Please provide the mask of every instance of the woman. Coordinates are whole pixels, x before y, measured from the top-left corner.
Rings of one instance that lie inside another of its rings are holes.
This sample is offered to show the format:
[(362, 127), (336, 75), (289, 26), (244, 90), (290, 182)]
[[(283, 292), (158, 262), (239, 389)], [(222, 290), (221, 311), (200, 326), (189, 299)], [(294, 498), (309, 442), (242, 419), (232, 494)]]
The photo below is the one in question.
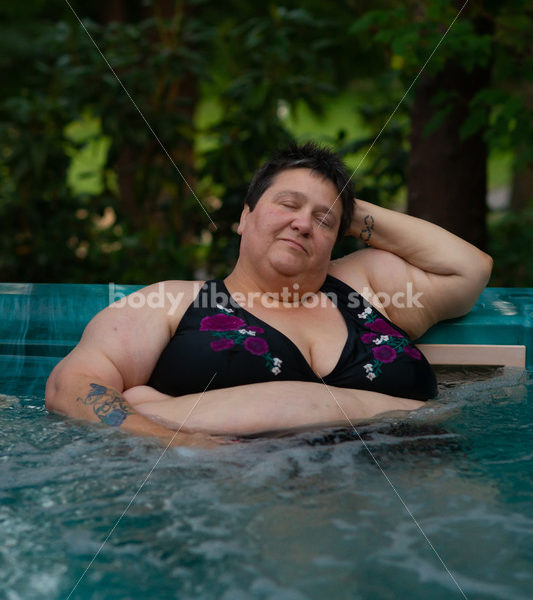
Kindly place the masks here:
[[(264, 165), (252, 179), (238, 228), (242, 241), (237, 265), (224, 281), (198, 282), (164, 282), (166, 295), (182, 298), (176, 311), (168, 306), (150, 307), (138, 302), (104, 310), (89, 323), (78, 347), (53, 370), (47, 386), (47, 408), (75, 416), (115, 424), (127, 430), (172, 439), (173, 430), (181, 429), (173, 444), (205, 443), (199, 432), (211, 434), (245, 434), (353, 422), (392, 410), (412, 410), (437, 393), (430, 365), (411, 342), (438, 321), (463, 315), (473, 306), (489, 278), (492, 265), (490, 257), (463, 240), (427, 222), (354, 199), (345, 168), (335, 154), (311, 144), (289, 148)], [(331, 262), (333, 244), (346, 233), (362, 238), (369, 247)], [(138, 298), (148, 298), (161, 283), (137, 292)]]

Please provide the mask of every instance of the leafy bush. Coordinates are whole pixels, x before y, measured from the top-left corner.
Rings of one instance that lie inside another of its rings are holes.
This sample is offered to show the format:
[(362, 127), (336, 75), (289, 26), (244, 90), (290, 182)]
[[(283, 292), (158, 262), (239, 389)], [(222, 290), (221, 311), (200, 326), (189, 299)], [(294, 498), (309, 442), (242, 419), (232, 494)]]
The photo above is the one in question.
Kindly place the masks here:
[(497, 287), (533, 287), (533, 209), (530, 208), (521, 213), (509, 212), (498, 216), (489, 223), (489, 252), (494, 260), (494, 267), (489, 285)]

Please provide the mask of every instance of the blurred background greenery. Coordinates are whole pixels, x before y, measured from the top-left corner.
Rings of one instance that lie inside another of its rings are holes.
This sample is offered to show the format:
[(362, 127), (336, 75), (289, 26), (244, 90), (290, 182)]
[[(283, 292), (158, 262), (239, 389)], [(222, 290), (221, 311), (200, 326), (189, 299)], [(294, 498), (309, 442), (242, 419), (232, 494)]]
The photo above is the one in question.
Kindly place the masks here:
[[(490, 285), (533, 286), (533, 37), (533, 10), (526, 0), (470, 0), (420, 75), (423, 66), (463, 4), (441, 0), (386, 1), (312, 0), (270, 2), (187, 0), (110, 0), (104, 1), (27, 0), (0, 4), (0, 64), (3, 77), (0, 107), (0, 281), (149, 283), (158, 280), (225, 275), (236, 258), (239, 240), (235, 230), (247, 186), (254, 170), (276, 149), (291, 140), (317, 140), (339, 151), (353, 170), (358, 197), (432, 220), (492, 253), (496, 263)], [(339, 254), (357, 247), (357, 241), (345, 239), (337, 250)]]

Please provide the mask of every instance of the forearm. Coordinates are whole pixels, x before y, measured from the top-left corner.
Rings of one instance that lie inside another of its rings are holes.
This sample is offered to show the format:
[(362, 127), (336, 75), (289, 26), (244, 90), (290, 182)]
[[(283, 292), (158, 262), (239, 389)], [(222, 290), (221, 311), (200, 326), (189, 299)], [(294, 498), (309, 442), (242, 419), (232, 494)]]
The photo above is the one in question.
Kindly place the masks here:
[(126, 396), (131, 398), (137, 411), (168, 426), (189, 431), (200, 431), (216, 434), (246, 435), (270, 431), (280, 431), (310, 427), (354, 424), (383, 413), (395, 410), (411, 410), (424, 404), (417, 401), (389, 396), (373, 392), (332, 387), (323, 384), (295, 381), (280, 381), (246, 385), (216, 390), (174, 398), (162, 394), (144, 386), (126, 392)]
[(461, 274), (465, 269), (475, 269), (478, 262), (484, 266), (491, 259), (486, 254), (467, 242), (433, 223), (359, 200), (355, 202), (354, 214), (349, 232), (374, 248), (388, 251), (402, 258), (412, 265), (430, 273), (441, 275)]
[(138, 412), (126, 399), (123, 395), (115, 389), (104, 384), (96, 379), (82, 376), (62, 377), (60, 381), (53, 377), (48, 380), (46, 390), (46, 407), (51, 411), (92, 422), (98, 422), (114, 427), (118, 427), (123, 430), (136, 435), (156, 437), (164, 444), (208, 447), (214, 444), (207, 439), (199, 439), (205, 436), (194, 436), (188, 433), (179, 432), (157, 423)]

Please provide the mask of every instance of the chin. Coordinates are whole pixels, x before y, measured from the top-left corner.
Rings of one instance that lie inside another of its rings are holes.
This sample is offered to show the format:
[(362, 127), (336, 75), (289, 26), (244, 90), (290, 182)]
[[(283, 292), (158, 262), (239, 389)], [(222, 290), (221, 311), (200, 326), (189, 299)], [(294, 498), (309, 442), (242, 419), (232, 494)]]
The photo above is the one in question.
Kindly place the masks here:
[(302, 271), (298, 269), (276, 268), (274, 268), (275, 272), (280, 276), (293, 280), (298, 278), (298, 277), (302, 275)]
[(285, 256), (283, 260), (275, 260), (271, 262), (271, 267), (278, 273), (284, 276), (289, 277), (293, 277), (301, 274), (303, 270), (303, 266), (302, 261), (288, 261)]

